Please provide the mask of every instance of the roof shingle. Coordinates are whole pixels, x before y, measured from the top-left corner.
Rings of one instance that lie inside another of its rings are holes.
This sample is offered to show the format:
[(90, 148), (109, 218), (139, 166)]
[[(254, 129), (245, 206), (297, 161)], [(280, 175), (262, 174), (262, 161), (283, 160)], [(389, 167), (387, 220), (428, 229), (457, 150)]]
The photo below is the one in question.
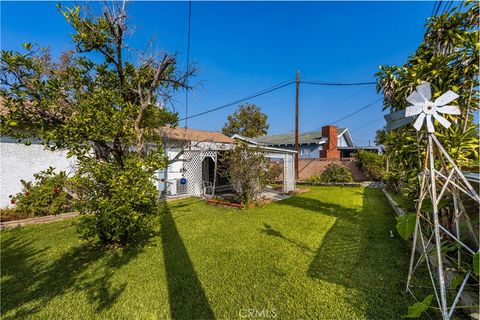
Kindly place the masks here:
[(173, 127), (163, 127), (158, 129), (158, 133), (164, 138), (173, 140), (186, 141), (193, 141), (200, 142), (204, 141), (206, 142), (229, 143), (234, 143), (233, 139), (219, 132), (205, 131), (193, 129), (186, 128)]
[[(258, 137), (251, 139), (258, 143), (266, 145), (291, 145), (295, 144), (295, 137), (293, 132), (291, 133), (281, 134)], [(303, 144), (322, 143), (326, 141), (326, 137), (323, 137), (321, 131), (314, 131), (308, 132), (299, 133), (299, 144)], [(338, 133), (341, 134), (346, 128), (338, 128)]]

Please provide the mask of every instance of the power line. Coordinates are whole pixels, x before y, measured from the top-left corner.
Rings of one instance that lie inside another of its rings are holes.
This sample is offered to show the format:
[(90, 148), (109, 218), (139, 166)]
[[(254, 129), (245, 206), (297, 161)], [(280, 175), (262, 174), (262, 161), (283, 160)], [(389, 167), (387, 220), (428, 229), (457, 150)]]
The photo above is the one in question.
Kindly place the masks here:
[(433, 17), (435, 13), (437, 5), (438, 5), (438, 1), (434, 1), (434, 3), (431, 14), (430, 16)]
[(348, 83), (338, 83), (322, 81), (300, 81), (300, 83), (316, 85), (331, 86), (351, 86), (368, 85), (372, 85), (377, 83), (375, 82), (368, 82)]
[[(381, 114), (381, 115), (372, 119), (370, 119), (366, 122), (362, 123), (362, 124), (348, 129), (352, 132), (357, 130), (361, 128), (364, 129), (368, 128), (367, 124), (371, 124), (378, 121), (379, 120), (383, 119), (384, 121), (384, 114)], [(361, 130), (360, 132), (362, 132)]]
[[(346, 101), (368, 89), (368, 87), (365, 87), (360, 90), (352, 94), (333, 105), (327, 108), (323, 108), (326, 110), (330, 110), (340, 105)], [(316, 115), (303, 122), (301, 125), (302, 126), (312, 121), (320, 116), (322, 116), (326, 114), (323, 112), (321, 113)]]
[(179, 121), (187, 120), (196, 117), (210, 113), (216, 111), (235, 105), (240, 103), (263, 95), (280, 89), (292, 84), (296, 81), (292, 80), (287, 80), (289, 81), (286, 81), (276, 85), (263, 90), (248, 96), (234, 101), (218, 107), (207, 110), (206, 111), (179, 119)]
[(451, 9), (453, 2), (453, 0), (450, 0), (446, 5), (443, 11), (443, 13), (447, 12)]
[(188, 89), (189, 79), (188, 75), (189, 69), (190, 62), (189, 64), (190, 56), (191, 36), (191, 21), (192, 5), (192, 1), (190, 0), (189, 3), (188, 27), (187, 38), (187, 59), (186, 63), (187, 67), (186, 73), (187, 72), (186, 84), (185, 97), (185, 109), (186, 113), (185, 126), (185, 130), (187, 129), (188, 125)]
[(437, 15), (442, 5), (442, 0), (439, 0), (438, 5), (435, 12), (434, 16), (438, 16)]
[(372, 106), (384, 98), (382, 97), (373, 102), (345, 116), (337, 120), (332, 122), (332, 124), (335, 124), (344, 120), (366, 109)]
[[(213, 112), (229, 107), (248, 100), (254, 98), (258, 97), (263, 95), (277, 90), (287, 86), (291, 84), (295, 83), (295, 80), (288, 80), (281, 83), (258, 92), (243, 98), (234, 101), (227, 104), (198, 113), (191, 116), (186, 115), (184, 118), (179, 119), (179, 121), (186, 121), (189, 119), (193, 118)], [(369, 85), (376, 84), (376, 82), (370, 82), (348, 83), (338, 83), (322, 81), (300, 81), (300, 83), (316, 85), (333, 86), (348, 86), (365, 85)]]

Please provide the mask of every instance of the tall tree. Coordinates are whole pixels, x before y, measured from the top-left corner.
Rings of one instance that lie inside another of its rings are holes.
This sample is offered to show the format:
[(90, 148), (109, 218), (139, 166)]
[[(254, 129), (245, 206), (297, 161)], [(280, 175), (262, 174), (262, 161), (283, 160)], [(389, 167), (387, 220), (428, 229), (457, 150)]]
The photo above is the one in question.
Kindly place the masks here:
[(53, 60), (46, 49), (37, 48), (26, 42), (23, 52), (1, 51), (0, 79), (1, 83), (0, 95), (2, 104), (1, 120), (1, 133), (26, 139), (40, 138), (48, 149), (67, 149), (69, 155), (77, 158), (79, 163), (78, 180), (83, 182), (79, 195), (82, 205), (81, 210), (95, 213), (95, 218), (89, 231), (90, 235), (97, 234), (104, 243), (124, 244), (156, 210), (156, 191), (151, 179), (154, 171), (166, 165), (160, 138), (156, 131), (160, 126), (177, 124), (178, 115), (160, 106), (166, 100), (170, 99), (172, 91), (186, 86), (184, 81), (193, 71), (180, 72), (176, 67), (175, 55), (146, 52), (137, 55), (125, 42), (125, 35), (132, 32), (128, 25), (125, 7), (114, 1), (97, 15), (93, 9), (80, 7), (64, 8), (58, 5), (59, 10), (73, 29), (72, 39), (75, 46), (74, 50), (63, 53), (58, 61)]
[[(411, 55), (404, 66), (381, 66), (377, 75), (377, 89), (384, 94), (384, 108), (393, 111), (405, 109), (408, 105), (406, 98), (415, 88), (415, 86), (425, 81), (430, 82), (432, 89), (432, 100), (449, 90), (454, 90), (460, 97), (451, 104), (458, 104), (461, 112), (459, 116), (445, 116), (454, 124), (447, 129), (440, 125), (436, 125), (436, 134), (453, 159), (461, 166), (467, 166), (478, 162), (478, 127), (473, 121), (473, 113), (478, 110), (479, 102), (479, 81), (478, 77), (479, 65), (479, 34), (478, 30), (479, 8), (479, 2), (467, 1), (462, 3), (460, 7), (454, 8), (438, 16), (432, 17), (427, 20), (424, 40), (415, 53)], [(425, 139), (420, 139), (423, 133), (418, 134), (411, 124), (387, 133), (383, 139), (391, 169), (391, 181), (406, 195), (415, 196), (418, 190), (417, 175), (421, 165), (419, 159), (425, 148)]]
[(386, 133), (387, 135), (386, 127), (384, 127), (384, 128), (376, 130), (374, 142), (377, 145), (382, 145), (385, 143)]
[(232, 114), (227, 117), (227, 121), (222, 129), (223, 133), (230, 136), (234, 134), (239, 134), (246, 137), (254, 137), (259, 136), (266, 135), (269, 127), (267, 123), (267, 115), (261, 112), (261, 108), (253, 104), (246, 104), (242, 105)]

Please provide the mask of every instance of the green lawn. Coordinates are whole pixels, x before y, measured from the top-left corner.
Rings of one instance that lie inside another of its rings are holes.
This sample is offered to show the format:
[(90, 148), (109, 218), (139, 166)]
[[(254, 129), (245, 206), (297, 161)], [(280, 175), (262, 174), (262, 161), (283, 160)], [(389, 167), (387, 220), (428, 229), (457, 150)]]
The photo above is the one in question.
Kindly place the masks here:
[(265, 310), (278, 319), (399, 319), (412, 301), (404, 291), (409, 255), (408, 245), (397, 236), (390, 238), (390, 230), (395, 231), (395, 220), (391, 209), (379, 190), (344, 187), (311, 187), (311, 191), (274, 204), (244, 211), (208, 206), (203, 201), (190, 199), (169, 203), (170, 213), (161, 218), (161, 226), (155, 231), (143, 249), (128, 249), (116, 251), (102, 251), (87, 245), (77, 237), (75, 220), (28, 227), (1, 232), (1, 301), (2, 317), (6, 319), (30, 318), (47, 319), (164, 319), (240, 319), (240, 309)]

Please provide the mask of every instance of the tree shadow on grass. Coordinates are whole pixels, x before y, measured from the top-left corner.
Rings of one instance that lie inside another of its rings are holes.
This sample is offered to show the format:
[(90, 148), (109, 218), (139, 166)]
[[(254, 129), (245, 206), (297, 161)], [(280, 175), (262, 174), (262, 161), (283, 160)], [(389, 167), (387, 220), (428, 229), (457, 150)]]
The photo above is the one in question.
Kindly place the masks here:
[(390, 230), (395, 230), (394, 218), (385, 207), (385, 200), (379, 190), (365, 188), (362, 195), (363, 201), (361, 208), (348, 208), (341, 205), (324, 202), (313, 198), (303, 197), (290, 198), (278, 204), (293, 206), (324, 214), (336, 218), (335, 222), (324, 237), (307, 270), (308, 277), (343, 286), (351, 291), (350, 302), (359, 309), (364, 310), (366, 318), (389, 319), (400, 318), (411, 301), (405, 293), (405, 283), (408, 267), (409, 248), (399, 237), (392, 239), (390, 235)]
[(166, 204), (166, 211), (161, 220), (161, 235), (164, 253), (164, 258), (169, 296), (170, 312), (172, 319), (214, 319), (214, 315), (204, 291), (196, 273), (185, 246), (178, 231), (174, 220)]
[(261, 229), (260, 232), (272, 237), (276, 237), (284, 240), (293, 245), (303, 252), (308, 252), (313, 253), (316, 252), (303, 243), (294, 239), (289, 238), (284, 235), (279, 231), (275, 229), (270, 225), (265, 223), (263, 223), (264, 229)]
[(138, 247), (132, 247), (110, 251), (104, 249), (98, 245), (86, 244), (72, 248), (53, 261), (48, 260), (48, 252), (54, 248), (39, 248), (34, 244), (33, 240), (22, 237), (22, 233), (18, 232), (15, 236), (2, 241), (1, 260), (2, 258), (1, 307), (2, 313), (5, 319), (13, 319), (31, 316), (40, 311), (51, 300), (58, 296), (72, 292), (78, 292), (85, 291), (89, 302), (95, 306), (96, 311), (100, 312), (113, 306), (126, 287), (126, 282), (116, 286), (111, 281), (116, 270), (126, 264), (142, 250)]

